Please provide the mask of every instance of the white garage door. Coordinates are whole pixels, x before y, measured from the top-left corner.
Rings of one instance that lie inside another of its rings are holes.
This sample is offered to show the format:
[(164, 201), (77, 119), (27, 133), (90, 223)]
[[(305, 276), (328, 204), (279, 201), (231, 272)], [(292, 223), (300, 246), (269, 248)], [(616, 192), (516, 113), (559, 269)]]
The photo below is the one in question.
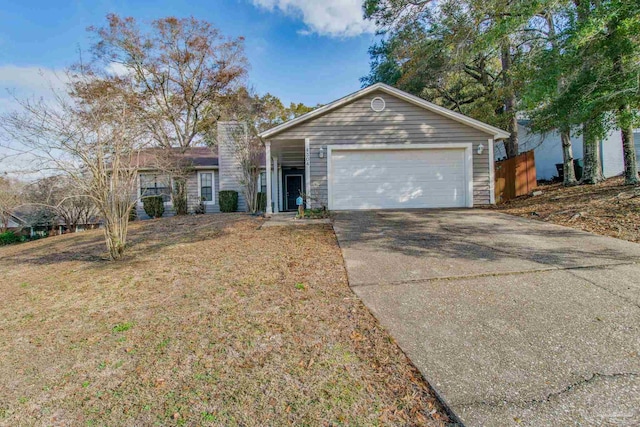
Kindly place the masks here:
[(366, 149), (344, 150), (333, 149), (330, 158), (331, 166), (329, 187), (330, 209), (341, 210), (464, 207), (468, 205), (469, 179), (466, 161), (465, 149), (431, 149)]

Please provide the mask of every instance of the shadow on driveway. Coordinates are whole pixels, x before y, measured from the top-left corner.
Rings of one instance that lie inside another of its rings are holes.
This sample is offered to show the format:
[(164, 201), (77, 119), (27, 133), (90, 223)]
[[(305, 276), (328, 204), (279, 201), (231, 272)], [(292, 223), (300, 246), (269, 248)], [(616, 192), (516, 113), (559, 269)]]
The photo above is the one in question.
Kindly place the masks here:
[(483, 210), (413, 210), (339, 213), (333, 225), (344, 255), (351, 287), (389, 331), (454, 412), (467, 425), (640, 425), (640, 278), (640, 245), (545, 223)]

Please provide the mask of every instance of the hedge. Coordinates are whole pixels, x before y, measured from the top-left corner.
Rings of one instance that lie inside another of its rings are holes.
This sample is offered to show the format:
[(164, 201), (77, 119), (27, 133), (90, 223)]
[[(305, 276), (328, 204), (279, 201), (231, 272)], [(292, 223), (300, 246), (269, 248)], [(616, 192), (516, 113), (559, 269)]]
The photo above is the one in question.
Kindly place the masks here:
[(236, 212), (238, 209), (238, 192), (231, 190), (221, 190), (218, 195), (220, 206), (220, 211), (225, 213), (232, 212)]
[(5, 245), (16, 243), (21, 241), (21, 237), (13, 232), (11, 231), (5, 231), (7, 232), (0, 233), (0, 246)]
[(161, 218), (165, 210), (163, 201), (162, 196), (149, 196), (142, 199), (143, 203), (143, 207), (145, 212), (149, 217), (154, 218)]

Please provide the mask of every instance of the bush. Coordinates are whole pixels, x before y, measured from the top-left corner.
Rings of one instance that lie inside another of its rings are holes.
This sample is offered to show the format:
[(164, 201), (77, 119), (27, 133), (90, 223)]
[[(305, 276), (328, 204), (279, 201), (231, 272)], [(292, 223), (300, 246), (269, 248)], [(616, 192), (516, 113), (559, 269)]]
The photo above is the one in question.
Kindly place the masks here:
[(0, 246), (5, 245), (7, 245), (20, 242), (21, 241), (21, 237), (13, 232), (11, 231), (5, 231), (7, 232), (0, 233)]
[(132, 206), (129, 212), (129, 221), (136, 221), (138, 218), (137, 213), (137, 209), (135, 205), (133, 206)]
[(163, 201), (162, 196), (150, 196), (143, 198), (143, 204), (144, 210), (147, 215), (152, 218), (161, 218), (165, 210)]
[(219, 196), (218, 194), (219, 199), (220, 207), (221, 212), (236, 212), (238, 209), (238, 192), (231, 190), (223, 190), (219, 192)]
[(196, 215), (205, 214), (206, 212), (206, 207), (204, 202), (204, 198), (201, 198), (201, 200), (199, 204), (194, 208), (194, 212)]
[(267, 203), (266, 193), (260, 192), (258, 192), (258, 196), (257, 211), (260, 212), (265, 212), (266, 210), (266, 201)]

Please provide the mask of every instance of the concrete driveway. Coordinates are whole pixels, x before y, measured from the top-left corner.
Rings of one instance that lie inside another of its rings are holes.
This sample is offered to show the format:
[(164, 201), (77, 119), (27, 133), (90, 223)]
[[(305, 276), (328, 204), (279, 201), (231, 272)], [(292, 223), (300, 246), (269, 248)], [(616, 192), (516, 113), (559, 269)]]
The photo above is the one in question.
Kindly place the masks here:
[(344, 257), (351, 287), (387, 329), (457, 417), (467, 426), (640, 425), (640, 263), (640, 245), (536, 221), (483, 210), (416, 210), (410, 211), (346, 212), (337, 215), (334, 226)]

